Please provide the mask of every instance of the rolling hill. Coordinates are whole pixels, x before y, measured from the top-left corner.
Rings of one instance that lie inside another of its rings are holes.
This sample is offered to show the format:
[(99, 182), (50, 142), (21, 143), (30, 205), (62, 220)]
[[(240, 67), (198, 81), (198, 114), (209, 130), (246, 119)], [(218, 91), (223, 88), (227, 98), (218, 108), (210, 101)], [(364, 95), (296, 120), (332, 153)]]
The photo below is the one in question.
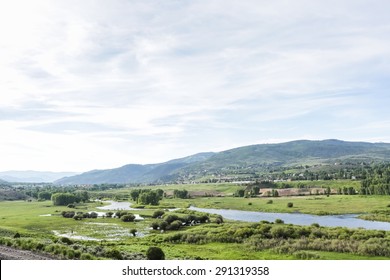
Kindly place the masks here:
[(215, 154), (213, 153), (201, 153), (180, 159), (176, 159), (163, 163), (142, 165), (138, 164), (130, 164), (117, 168), (105, 170), (94, 170), (74, 176), (67, 177), (60, 179), (55, 182), (57, 184), (91, 184), (114, 183), (148, 183), (169, 180), (170, 175), (175, 173), (175, 171), (200, 161), (206, 160)]
[(270, 167), (285, 167), (299, 165), (332, 164), (339, 162), (352, 162), (356, 163), (363, 162), (377, 162), (390, 161), (390, 144), (384, 143), (352, 142), (331, 139), (319, 141), (300, 140), (276, 144), (263, 144), (246, 146), (215, 153), (202, 153), (180, 159), (172, 160), (164, 163), (143, 165), (131, 164), (108, 170), (94, 170), (75, 176), (67, 177), (56, 181), (57, 184), (88, 184), (111, 183), (155, 183), (172, 182), (176, 180), (195, 180), (213, 174), (227, 175), (232, 170), (243, 170), (243, 172), (257, 172)]

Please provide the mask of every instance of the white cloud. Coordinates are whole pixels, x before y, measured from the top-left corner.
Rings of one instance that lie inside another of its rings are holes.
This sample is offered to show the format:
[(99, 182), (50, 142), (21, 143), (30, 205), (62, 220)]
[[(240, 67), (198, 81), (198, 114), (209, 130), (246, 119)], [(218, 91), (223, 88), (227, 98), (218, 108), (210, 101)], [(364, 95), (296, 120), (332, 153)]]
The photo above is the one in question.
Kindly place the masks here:
[[(312, 138), (377, 139), (390, 141), (390, 136), (373, 123), (387, 123), (388, 115), (386, 109), (390, 54), (389, 21), (386, 11), (390, 7), (387, 1), (235, 1), (61, 1), (17, 1), (0, 2), (0, 76), (0, 125), (7, 136), (0, 139), (3, 154), (16, 160), (0, 163), (0, 169), (34, 169), (38, 158), (40, 169), (79, 170), (108, 167), (133, 162), (156, 162), (201, 151), (215, 150), (282, 139)], [(359, 133), (347, 129), (362, 122)]]

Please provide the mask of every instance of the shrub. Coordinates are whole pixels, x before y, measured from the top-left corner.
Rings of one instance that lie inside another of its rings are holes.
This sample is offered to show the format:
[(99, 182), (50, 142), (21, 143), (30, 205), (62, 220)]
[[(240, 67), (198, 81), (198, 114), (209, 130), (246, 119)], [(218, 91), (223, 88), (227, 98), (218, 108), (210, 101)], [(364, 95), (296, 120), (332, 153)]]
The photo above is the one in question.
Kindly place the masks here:
[(273, 202), (273, 200), (269, 200), (268, 199), (267, 204), (272, 204)]
[(81, 260), (92, 260), (93, 258), (93, 256), (91, 254), (87, 253), (82, 253), (80, 257)]
[(159, 224), (157, 222), (153, 222), (151, 225), (151, 226), (153, 230), (157, 230), (159, 228)]
[(115, 249), (113, 249), (105, 253), (106, 257), (111, 258), (109, 259), (122, 260), (123, 258), (122, 253), (119, 251)]
[(134, 215), (130, 213), (131, 214), (127, 214), (121, 217), (121, 220), (124, 222), (133, 222), (135, 219), (135, 215)]
[(288, 202), (287, 205), (288, 208), (292, 208), (293, 207), (293, 203), (292, 202)]
[(161, 230), (166, 230), (167, 229), (168, 223), (166, 221), (162, 221), (159, 226)]
[(137, 231), (136, 229), (131, 229), (130, 232), (135, 238)]
[(284, 224), (284, 221), (280, 219), (275, 219), (275, 223), (278, 224)]
[(309, 260), (320, 259), (320, 256), (316, 254), (310, 252), (302, 251), (296, 251), (298, 252), (294, 252), (293, 255), (297, 258), (303, 260)]
[(97, 218), (98, 216), (99, 215), (95, 212), (91, 212), (90, 214), (89, 212), (89, 218)]
[(154, 212), (152, 216), (152, 218), (161, 218), (164, 214), (165, 212), (162, 210), (158, 210)]
[(174, 221), (178, 220), (179, 219), (177, 215), (169, 215), (167, 216), (166, 216), (164, 220), (169, 224), (170, 224)]
[(146, 253), (147, 259), (150, 260), (163, 260), (165, 259), (165, 255), (162, 249), (158, 247), (149, 247)]
[(176, 230), (180, 229), (180, 228), (182, 224), (180, 221), (177, 220), (173, 222), (169, 225), (168, 229), (171, 230)]
[(72, 242), (69, 238), (65, 237), (61, 237), (60, 240), (62, 243), (69, 245), (73, 244), (73, 240)]
[(216, 223), (219, 224), (223, 223), (223, 217), (220, 215), (216, 217), (215, 220)]
[(74, 215), (73, 218), (76, 220), (82, 220), (84, 218), (82, 214), (76, 214), (78, 215)]
[(75, 216), (75, 212), (73, 211), (64, 211), (60, 214), (65, 218), (73, 218)]
[(115, 214), (116, 217), (121, 218), (123, 216), (129, 214), (125, 211), (117, 211)]

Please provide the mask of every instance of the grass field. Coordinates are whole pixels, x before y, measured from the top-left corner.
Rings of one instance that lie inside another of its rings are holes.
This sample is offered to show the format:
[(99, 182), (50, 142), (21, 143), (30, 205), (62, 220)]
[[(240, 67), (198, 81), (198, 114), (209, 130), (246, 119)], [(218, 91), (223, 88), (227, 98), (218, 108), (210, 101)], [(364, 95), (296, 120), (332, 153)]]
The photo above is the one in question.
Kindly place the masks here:
[[(89, 257), (106, 258), (116, 258), (117, 251), (124, 255), (134, 253), (144, 254), (150, 246), (157, 246), (163, 249), (167, 259), (336, 259), (390, 259), (390, 233), (382, 231), (348, 230), (342, 229), (303, 227), (297, 226), (226, 221), (221, 225), (213, 223), (199, 225), (192, 227), (184, 227), (176, 231), (169, 230), (163, 233), (151, 230), (151, 223), (162, 221), (158, 219), (153, 219), (152, 215), (156, 208), (184, 208), (190, 205), (205, 208), (216, 208), (274, 212), (297, 212), (315, 214), (327, 214), (366, 213), (371, 219), (375, 219), (379, 212), (383, 220), (388, 216), (390, 198), (385, 196), (333, 195), (328, 197), (324, 195), (268, 198), (264, 197), (240, 198), (231, 196), (239, 186), (232, 184), (203, 184), (201, 185), (181, 185), (153, 186), (168, 191), (185, 188), (199, 192), (214, 192), (225, 195), (225, 197), (199, 197), (187, 199), (165, 198), (160, 201), (160, 205), (131, 212), (139, 214), (146, 219), (141, 221), (126, 223), (119, 219), (111, 218), (84, 219), (79, 221), (61, 216), (61, 211), (104, 212), (95, 207), (102, 206), (102, 202), (91, 202), (76, 205), (76, 209), (71, 209), (64, 206), (54, 206), (51, 201), (8, 201), (0, 202), (0, 231), (4, 237), (3, 243), (15, 246), (26, 243), (52, 244), (46, 247), (58, 254), (62, 254), (64, 258), (74, 258), (81, 251)], [(107, 194), (128, 195), (131, 188), (115, 190), (108, 190)], [(72, 245), (62, 244), (61, 235), (73, 239)], [(21, 240), (12, 239), (15, 233), (20, 233)], [(138, 232), (135, 238), (130, 232), (134, 229)], [(292, 202), (294, 207), (287, 207), (287, 202)]]

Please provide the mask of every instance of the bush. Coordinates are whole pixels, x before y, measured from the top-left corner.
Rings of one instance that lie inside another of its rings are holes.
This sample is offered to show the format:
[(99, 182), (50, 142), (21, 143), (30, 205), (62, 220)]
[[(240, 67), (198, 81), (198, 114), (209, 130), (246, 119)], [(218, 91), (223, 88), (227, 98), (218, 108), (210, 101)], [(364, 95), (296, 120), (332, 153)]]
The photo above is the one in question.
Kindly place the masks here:
[(284, 224), (284, 221), (280, 219), (275, 219), (275, 223), (278, 224)]
[(152, 216), (152, 218), (161, 218), (164, 214), (165, 212), (162, 210), (158, 210), (154, 212)]
[(136, 229), (131, 229), (130, 232), (135, 238), (137, 231)]
[(288, 202), (287, 205), (288, 208), (292, 208), (293, 207), (293, 203), (292, 202)]
[(174, 221), (179, 220), (179, 219), (177, 215), (171, 215), (173, 214), (166, 216), (164, 220), (169, 224), (170, 224)]
[(180, 229), (180, 228), (182, 224), (180, 221), (177, 220), (173, 222), (169, 225), (168, 229), (171, 230), (176, 230)]
[(269, 200), (268, 199), (267, 204), (272, 204), (273, 202), (273, 200)]
[(93, 260), (93, 256), (91, 254), (87, 253), (82, 253), (80, 257), (81, 260)]
[(113, 249), (105, 253), (106, 257), (111, 258), (109, 259), (122, 260), (123, 258), (122, 253), (119, 251), (115, 249)]
[(157, 222), (153, 222), (151, 225), (151, 226), (153, 230), (157, 230), (159, 228), (159, 224)]
[(165, 221), (162, 221), (159, 226), (160, 230), (166, 230), (168, 225), (169, 224)]
[(146, 253), (147, 259), (150, 260), (163, 260), (165, 259), (165, 255), (162, 249), (158, 247), (149, 247)]
[(75, 216), (75, 212), (73, 211), (64, 211), (60, 214), (65, 218), (73, 218)]
[(134, 215), (130, 213), (131, 214), (127, 214), (121, 217), (121, 220), (124, 222), (133, 222), (135, 219), (135, 215)]
[(60, 240), (62, 243), (69, 245), (73, 244), (73, 240), (72, 242), (69, 238), (65, 237), (61, 237)]
[(121, 218), (123, 216), (129, 214), (125, 211), (117, 211), (115, 214), (116, 217)]

